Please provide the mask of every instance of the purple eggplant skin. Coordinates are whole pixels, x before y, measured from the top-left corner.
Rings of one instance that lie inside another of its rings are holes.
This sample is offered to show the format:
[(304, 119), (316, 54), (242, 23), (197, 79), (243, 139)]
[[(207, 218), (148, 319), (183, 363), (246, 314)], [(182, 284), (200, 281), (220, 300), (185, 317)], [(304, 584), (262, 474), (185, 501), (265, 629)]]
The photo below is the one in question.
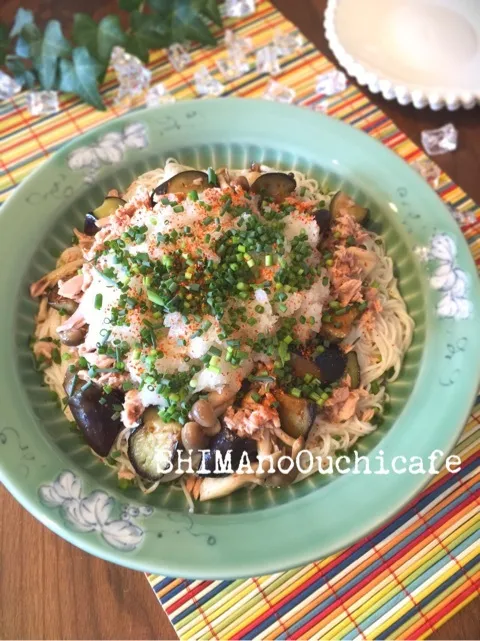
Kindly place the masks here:
[(276, 202), (281, 202), (296, 189), (296, 182), (292, 174), (287, 174), (279, 172), (262, 173), (253, 183), (250, 190), (254, 193), (273, 198)]
[[(123, 427), (119, 413), (113, 406), (123, 404), (123, 394), (115, 390), (107, 394), (97, 384), (92, 384), (87, 387), (85, 385), (74, 391), (68, 399), (68, 405), (76, 422), (89, 446), (100, 456), (104, 457), (108, 455), (119, 432)], [(103, 397), (104, 403), (99, 402)]]
[(313, 212), (315, 219), (321, 233), (325, 233), (330, 227), (332, 219), (332, 216), (329, 210), (325, 209), (318, 209)]
[(84, 232), (86, 235), (93, 236), (99, 231), (99, 227), (96, 225), (97, 219), (95, 215), (91, 212), (89, 212), (85, 215), (84, 228)]
[(153, 195), (160, 196), (170, 193), (185, 193), (194, 190), (198, 192), (203, 191), (209, 187), (208, 174), (202, 171), (196, 170), (186, 170), (173, 176), (156, 187), (152, 194), (152, 201), (153, 199)]
[(239, 437), (230, 430), (224, 426), (219, 433), (210, 439), (209, 451), (203, 455), (203, 462), (197, 472), (198, 476), (215, 477), (224, 477), (229, 475), (229, 473), (215, 472), (216, 462), (216, 452), (220, 453), (223, 461), (227, 464), (226, 457), (231, 451), (231, 467), (234, 472), (238, 469), (243, 453), (247, 453), (249, 461), (252, 462), (256, 459), (257, 451), (256, 442), (251, 439)]
[(325, 349), (322, 353), (316, 356), (314, 360), (315, 364), (320, 370), (320, 379), (322, 383), (330, 384), (339, 380), (344, 375), (347, 363), (347, 358), (343, 351), (335, 345), (331, 345)]
[(300, 437), (306, 438), (316, 416), (316, 404), (309, 400), (304, 398), (298, 398), (279, 389), (275, 393), (275, 397), (279, 404), (278, 411), (282, 429), (290, 436), (296, 439)]

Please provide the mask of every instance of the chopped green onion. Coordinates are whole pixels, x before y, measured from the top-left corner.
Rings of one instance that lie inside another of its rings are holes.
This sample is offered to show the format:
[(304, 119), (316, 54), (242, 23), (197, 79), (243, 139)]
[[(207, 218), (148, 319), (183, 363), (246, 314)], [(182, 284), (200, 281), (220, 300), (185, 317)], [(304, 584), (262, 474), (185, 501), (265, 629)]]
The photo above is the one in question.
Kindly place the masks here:
[(150, 301), (158, 305), (164, 305), (165, 302), (163, 298), (156, 292), (149, 289), (147, 289), (147, 296)]
[(193, 201), (198, 201), (198, 192), (195, 190), (191, 190), (193, 191), (188, 192), (188, 198)]
[(218, 182), (216, 173), (212, 167), (209, 167), (207, 170), (208, 179), (208, 183), (215, 186), (218, 186)]
[(103, 296), (101, 293), (97, 293), (95, 297), (94, 304), (95, 309), (99, 310), (102, 308), (103, 300)]
[(173, 211), (177, 213), (183, 212), (184, 210), (184, 209), (183, 205), (177, 205), (173, 207)]
[(210, 372), (211, 371), (220, 375), (221, 371), (218, 367), (214, 365), (210, 365), (208, 368)]
[(221, 356), (222, 352), (222, 350), (214, 346), (213, 346), (209, 348), (209, 353), (215, 356)]

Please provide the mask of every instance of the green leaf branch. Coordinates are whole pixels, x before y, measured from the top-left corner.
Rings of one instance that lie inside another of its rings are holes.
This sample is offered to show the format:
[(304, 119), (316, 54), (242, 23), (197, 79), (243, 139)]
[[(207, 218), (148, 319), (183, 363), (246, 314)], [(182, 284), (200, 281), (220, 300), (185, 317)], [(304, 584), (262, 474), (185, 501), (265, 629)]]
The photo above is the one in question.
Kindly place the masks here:
[(113, 47), (120, 46), (147, 64), (150, 51), (191, 40), (207, 45), (215, 45), (216, 41), (211, 29), (211, 22), (221, 27), (222, 21), (217, 0), (119, 0), (119, 9), (128, 13), (128, 27), (123, 29), (119, 15), (108, 15), (97, 22), (87, 14), (79, 13), (74, 15), (71, 41), (65, 37), (59, 20), (50, 20), (42, 31), (37, 25), (32, 11), (19, 8), (11, 28), (0, 22), (0, 62), (21, 85), (27, 88), (39, 88), (73, 93), (89, 104), (100, 110), (106, 110), (98, 88), (105, 76)]

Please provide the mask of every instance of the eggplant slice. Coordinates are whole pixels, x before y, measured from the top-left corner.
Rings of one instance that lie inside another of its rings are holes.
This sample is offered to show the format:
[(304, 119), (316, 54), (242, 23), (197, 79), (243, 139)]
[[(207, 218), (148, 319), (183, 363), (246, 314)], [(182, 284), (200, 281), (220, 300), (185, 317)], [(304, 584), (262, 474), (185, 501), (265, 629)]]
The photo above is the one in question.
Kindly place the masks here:
[(76, 310), (78, 306), (78, 303), (68, 298), (58, 295), (58, 287), (57, 285), (48, 291), (47, 298), (49, 306), (50, 306), (59, 311), (72, 315)]
[(169, 470), (169, 464), (173, 462), (179, 444), (181, 429), (181, 425), (175, 422), (165, 423), (158, 414), (158, 408), (152, 407), (146, 410), (143, 416), (143, 423), (131, 435), (128, 442), (128, 456), (134, 468), (141, 477), (151, 481), (159, 481)]
[(215, 476), (217, 477), (228, 476), (228, 473), (216, 472), (216, 465), (217, 451), (227, 466), (229, 460), (225, 457), (231, 458), (231, 465), (234, 472), (237, 470), (244, 452), (246, 452), (250, 462), (255, 460), (257, 449), (256, 442), (251, 439), (239, 437), (226, 427), (224, 426), (221, 431), (210, 440), (209, 451), (203, 455), (203, 462), (200, 468), (197, 472), (200, 476)]
[(303, 379), (307, 375), (311, 375), (315, 378), (320, 378), (321, 374), (320, 370), (314, 362), (304, 357), (300, 354), (296, 353), (291, 353), (291, 365), (294, 373), (298, 377)]
[(253, 183), (251, 187), (251, 191), (262, 196), (267, 196), (272, 198), (276, 201), (281, 201), (283, 200), (296, 189), (296, 182), (292, 175), (279, 172), (271, 172), (260, 175)]
[(352, 329), (354, 321), (355, 321), (359, 314), (358, 310), (352, 307), (349, 311), (342, 315), (333, 317), (335, 320), (331, 322), (322, 324), (320, 332), (324, 337), (333, 342), (339, 342), (345, 339)]
[(320, 372), (320, 379), (322, 383), (330, 384), (341, 379), (345, 372), (347, 361), (347, 356), (335, 345), (325, 348), (322, 353), (315, 357), (315, 364), (318, 368)]
[(201, 192), (209, 187), (209, 182), (207, 173), (196, 170), (186, 170), (168, 179), (155, 188), (153, 195), (164, 195), (170, 193), (177, 193), (181, 192), (186, 193), (193, 190)]
[(353, 389), (360, 387), (361, 377), (360, 369), (357, 356), (355, 352), (352, 351), (347, 354), (347, 358), (346, 369), (345, 373), (349, 375), (351, 380), (351, 386)]
[(120, 406), (123, 402), (123, 394), (115, 390), (107, 394), (96, 384), (86, 384), (82, 381), (82, 385), (79, 389), (79, 382), (75, 383), (66, 381), (64, 384), (66, 388), (73, 392), (68, 399), (68, 404), (76, 423), (82, 432), (89, 446), (99, 455), (103, 457), (108, 455), (117, 436), (123, 425), (120, 419), (120, 414), (114, 406)]
[(94, 236), (98, 232), (100, 228), (96, 225), (97, 219), (92, 212), (88, 212), (85, 216), (84, 225), (84, 233), (89, 236)]
[(296, 376), (303, 379), (306, 374), (308, 374), (319, 380), (322, 384), (329, 384), (338, 380), (343, 376), (347, 365), (347, 356), (335, 345), (327, 348), (312, 361), (298, 354), (291, 354), (291, 363), (293, 371)]
[(279, 404), (278, 411), (283, 431), (293, 438), (306, 437), (313, 423), (316, 412), (316, 408), (315, 403), (303, 398), (297, 398), (280, 390), (275, 392), (275, 397)]
[(126, 201), (118, 197), (111, 196), (107, 196), (101, 205), (90, 212), (86, 213), (84, 224), (84, 233), (91, 236), (95, 235), (99, 230), (96, 224), (96, 221), (109, 216), (115, 212), (119, 207), (125, 205)]
[(57, 332), (61, 343), (67, 346), (77, 346), (84, 342), (87, 331), (86, 326), (81, 328), (72, 328)]
[(339, 191), (334, 196), (330, 204), (330, 211), (333, 219), (337, 218), (343, 214), (346, 213), (353, 217), (358, 223), (364, 223), (369, 213), (369, 209), (360, 206), (344, 192)]
[(330, 227), (332, 219), (332, 215), (330, 211), (326, 209), (318, 209), (313, 212), (314, 217), (317, 224), (321, 233), (327, 232)]

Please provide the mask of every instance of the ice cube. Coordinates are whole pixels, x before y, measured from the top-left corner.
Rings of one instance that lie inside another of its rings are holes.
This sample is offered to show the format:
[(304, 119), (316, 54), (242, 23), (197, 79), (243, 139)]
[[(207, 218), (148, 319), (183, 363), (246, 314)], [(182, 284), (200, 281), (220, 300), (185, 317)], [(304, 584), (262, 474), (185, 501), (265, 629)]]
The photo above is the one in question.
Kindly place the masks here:
[(194, 75), (195, 86), (196, 90), (199, 95), (207, 95), (218, 96), (224, 91), (224, 85), (218, 80), (212, 76), (205, 65), (202, 65)]
[(119, 86), (115, 99), (115, 103), (119, 104), (124, 101), (131, 102), (135, 97), (139, 96), (148, 90), (151, 78), (151, 73), (136, 56), (125, 52), (123, 48), (118, 46), (113, 48), (110, 61), (116, 73)]
[(324, 99), (319, 101), (313, 106), (314, 110), (319, 112), (322, 113), (327, 114), (330, 106), (330, 100), (327, 98)]
[(225, 16), (230, 17), (236, 18), (249, 16), (254, 13), (256, 8), (256, 4), (255, 0), (225, 0)]
[(245, 38), (237, 34), (233, 31), (228, 28), (225, 32), (225, 43), (227, 50), (232, 51), (232, 53), (240, 53), (245, 56), (252, 52), (253, 48), (253, 42), (251, 38)]
[(47, 115), (57, 113), (59, 110), (58, 91), (32, 91), (26, 94), (27, 108), (32, 116)]
[(476, 217), (474, 211), (470, 210), (471, 211), (463, 211), (448, 204), (447, 206), (451, 214), (456, 221), (460, 226), (470, 225), (476, 223)]
[(170, 104), (175, 102), (175, 98), (167, 91), (162, 83), (158, 83), (150, 88), (147, 93), (146, 98), (146, 103), (148, 107), (152, 107), (161, 105)]
[(436, 189), (439, 185), (439, 181), (441, 174), (441, 170), (438, 165), (428, 158), (423, 158), (411, 163), (411, 166), (430, 184)]
[(191, 63), (191, 57), (187, 50), (180, 44), (177, 43), (172, 45), (168, 49), (168, 58), (173, 68), (178, 72), (182, 71), (183, 69)]
[(235, 79), (248, 72), (250, 67), (243, 54), (236, 52), (231, 52), (230, 50), (228, 57), (218, 60), (216, 64), (224, 79), (228, 81)]
[(324, 95), (331, 96), (344, 91), (347, 85), (347, 80), (345, 74), (337, 70), (331, 70), (333, 71), (326, 72), (318, 76), (316, 80), (316, 92)]
[(10, 98), (21, 91), (21, 85), (13, 78), (7, 74), (0, 70), (0, 100), (4, 100)]
[(452, 123), (448, 123), (439, 129), (425, 130), (421, 131), (421, 138), (422, 144), (426, 152), (431, 155), (439, 155), (453, 151), (457, 148), (458, 136), (458, 131)]
[(257, 73), (267, 73), (273, 76), (278, 75), (281, 71), (276, 47), (273, 45), (267, 45), (257, 51), (256, 58)]
[(296, 94), (295, 90), (284, 85), (271, 79), (268, 84), (266, 89), (263, 95), (263, 98), (269, 100), (284, 103), (292, 103), (294, 99)]
[(288, 33), (283, 33), (280, 29), (276, 29), (274, 33), (274, 44), (279, 55), (284, 56), (293, 54), (301, 48), (303, 43), (303, 38), (301, 34), (292, 32)]

